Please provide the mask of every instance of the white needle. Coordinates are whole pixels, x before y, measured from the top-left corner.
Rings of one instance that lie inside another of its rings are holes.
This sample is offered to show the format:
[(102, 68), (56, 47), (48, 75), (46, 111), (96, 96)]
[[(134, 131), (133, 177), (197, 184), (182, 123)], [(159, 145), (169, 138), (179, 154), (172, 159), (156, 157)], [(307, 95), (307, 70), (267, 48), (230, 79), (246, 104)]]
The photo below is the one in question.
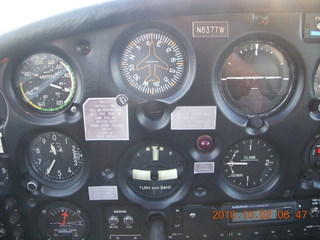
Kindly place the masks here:
[(52, 143), (50, 146), (51, 150), (54, 155), (57, 155), (57, 153), (56, 149), (53, 145)]
[(54, 84), (50, 84), (51, 87), (59, 89), (61, 89), (63, 88), (59, 86)]
[(248, 165), (248, 163), (246, 162), (235, 162), (231, 161), (224, 164), (227, 165)]
[(51, 164), (50, 166), (46, 171), (46, 175), (50, 174), (51, 171), (56, 161), (55, 159), (54, 159)]

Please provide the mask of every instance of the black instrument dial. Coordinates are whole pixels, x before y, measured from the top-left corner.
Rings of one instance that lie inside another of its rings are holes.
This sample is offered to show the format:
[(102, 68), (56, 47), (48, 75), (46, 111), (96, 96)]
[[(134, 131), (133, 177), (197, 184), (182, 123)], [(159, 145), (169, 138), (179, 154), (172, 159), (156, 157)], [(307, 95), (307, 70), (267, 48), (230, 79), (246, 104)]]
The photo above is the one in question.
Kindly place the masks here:
[(41, 177), (47, 180), (56, 181), (60, 182), (72, 179), (79, 175), (83, 167), (84, 159), (81, 150), (77, 144), (69, 137), (63, 134), (55, 132), (46, 132), (37, 136), (31, 143), (29, 153), (29, 160), (32, 167)]
[(320, 99), (320, 65), (318, 65), (317, 71), (316, 71), (314, 79), (314, 89), (315, 95), (317, 99)]
[(317, 141), (313, 143), (313, 144), (310, 151), (309, 156), (309, 161), (312, 168), (314, 170), (318, 172), (320, 172), (320, 141), (319, 136), (318, 134), (315, 138), (317, 139)]
[(279, 108), (285, 101), (288, 97), (293, 84), (294, 78), (292, 71), (292, 67), (288, 57), (284, 54), (283, 50), (273, 44), (259, 41), (250, 41), (237, 46), (225, 60), (219, 75), (219, 84), (222, 95), (227, 104), (235, 111), (243, 115), (259, 115), (271, 112)]
[(178, 40), (168, 33), (157, 29), (146, 29), (131, 37), (125, 44), (120, 55), (119, 65), (123, 81), (124, 81), (128, 88), (144, 97), (153, 98), (163, 97), (173, 93), (179, 89), (184, 81), (186, 69), (188, 62), (185, 51), (182, 45)]
[(279, 162), (277, 153), (271, 145), (265, 141), (260, 139), (247, 139), (236, 144), (230, 148), (224, 157), (223, 166), (223, 175), (229, 186), (239, 190), (249, 191), (258, 189), (270, 183), (275, 176), (279, 166)]
[(68, 63), (61, 58), (51, 53), (37, 53), (24, 60), (18, 69), (15, 80), (18, 94), (28, 107), (39, 112), (47, 114), (54, 114), (64, 109), (72, 102), (76, 89), (76, 78), (74, 73)]
[(88, 220), (86, 214), (81, 210), (75, 206), (67, 203), (53, 203), (42, 210), (39, 219), (39, 226), (41, 231), (45, 238), (53, 240), (67, 239), (74, 240), (84, 240), (87, 238), (89, 230), (88, 227)]
[(129, 183), (134, 190), (139, 194), (146, 197), (161, 198), (169, 195), (177, 190), (182, 183), (186, 173), (186, 165), (182, 155), (168, 146), (156, 144), (149, 144), (138, 149), (132, 156), (129, 162), (129, 165), (127, 169), (127, 176)]

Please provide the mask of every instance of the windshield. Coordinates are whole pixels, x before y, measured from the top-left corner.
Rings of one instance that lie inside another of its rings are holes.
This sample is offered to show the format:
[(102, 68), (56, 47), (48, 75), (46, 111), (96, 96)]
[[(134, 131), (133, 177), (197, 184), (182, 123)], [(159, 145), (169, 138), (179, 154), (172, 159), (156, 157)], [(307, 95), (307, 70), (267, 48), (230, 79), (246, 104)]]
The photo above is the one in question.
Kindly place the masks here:
[(5, 2), (1, 7), (0, 18), (0, 22), (6, 24), (0, 24), (0, 35), (20, 27), (39, 20), (61, 13), (79, 8), (109, 1), (110, 0), (81, 0), (73, 1), (57, 0), (53, 1), (35, 0), (24, 1), (16, 0), (5, 1)]

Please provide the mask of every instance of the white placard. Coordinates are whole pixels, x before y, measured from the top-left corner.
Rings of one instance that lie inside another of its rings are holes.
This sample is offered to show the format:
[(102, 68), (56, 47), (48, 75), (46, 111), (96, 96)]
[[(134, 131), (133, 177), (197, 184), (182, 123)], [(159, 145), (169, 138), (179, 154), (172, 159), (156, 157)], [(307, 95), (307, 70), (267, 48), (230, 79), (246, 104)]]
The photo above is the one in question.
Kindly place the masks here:
[(201, 174), (210, 173), (214, 173), (215, 167), (215, 163), (213, 162), (197, 162), (195, 163), (194, 164), (194, 174)]
[(216, 130), (216, 118), (217, 106), (177, 106), (171, 114), (171, 130)]
[(88, 187), (89, 196), (89, 200), (118, 200), (118, 190), (117, 186), (90, 186), (92, 187)]
[(98, 141), (113, 140), (129, 140), (129, 133), (128, 110), (128, 105), (122, 106), (117, 104), (116, 98), (89, 98), (83, 105), (84, 123), (85, 135), (86, 141), (93, 141), (100, 140)]

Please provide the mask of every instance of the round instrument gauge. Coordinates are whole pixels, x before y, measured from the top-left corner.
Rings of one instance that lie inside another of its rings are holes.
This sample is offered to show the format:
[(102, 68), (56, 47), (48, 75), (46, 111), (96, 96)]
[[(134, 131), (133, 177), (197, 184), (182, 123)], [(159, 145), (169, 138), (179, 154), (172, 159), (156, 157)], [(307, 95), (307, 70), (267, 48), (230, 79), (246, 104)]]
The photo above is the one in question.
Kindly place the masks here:
[(71, 204), (62, 202), (58, 202), (49, 205), (42, 210), (39, 219), (39, 227), (42, 234), (46, 239), (57, 240), (63, 239), (78, 240), (83, 240), (87, 239), (89, 232), (89, 223), (88, 218), (84, 212), (75, 206)]
[(29, 161), (32, 167), (40, 177), (41, 179), (45, 179), (51, 181), (58, 182), (62, 182), (67, 181), (73, 179), (80, 174), (83, 169), (84, 159), (81, 150), (77, 144), (69, 137), (63, 134), (56, 132), (46, 132), (39, 135), (32, 140), (29, 150)]
[(138, 149), (131, 157), (127, 170), (127, 178), (132, 188), (139, 194), (145, 197), (157, 198), (161, 198), (169, 195), (176, 191), (183, 182), (186, 172), (186, 166), (185, 161), (179, 153), (168, 146), (156, 144), (148, 144)]
[(318, 173), (320, 170), (320, 141), (319, 136), (318, 134), (315, 138), (317, 139), (316, 142), (314, 142), (309, 153), (309, 162), (313, 170), (317, 171)]
[(270, 43), (259, 41), (250, 41), (241, 44), (234, 49), (224, 62), (218, 78), (219, 87), (223, 98), (229, 107), (241, 115), (253, 116), (266, 114), (276, 110), (287, 100), (293, 85), (294, 79), (291, 63), (289, 59), (281, 48)]
[(319, 64), (316, 72), (314, 78), (314, 92), (317, 99), (320, 99), (320, 64)]
[(120, 67), (121, 76), (124, 83), (129, 89), (140, 96), (153, 99), (166, 97), (176, 92), (182, 85), (185, 81), (189, 63), (182, 43), (172, 35), (159, 29), (146, 29), (130, 37), (125, 43), (121, 51), (118, 64)]
[(223, 175), (229, 186), (238, 190), (245, 191), (249, 191), (256, 190), (265, 186), (272, 181), (276, 174), (279, 167), (279, 161), (277, 153), (271, 145), (265, 141), (260, 139), (247, 139), (236, 144), (230, 148), (224, 157), (223, 166)]
[(54, 114), (63, 110), (72, 102), (76, 91), (76, 78), (74, 72), (70, 66), (66, 61), (54, 54), (44, 52), (35, 54), (29, 57), (22, 62), (16, 74), (15, 83), (19, 97), (23, 100), (26, 105), (30, 108), (44, 114)]

